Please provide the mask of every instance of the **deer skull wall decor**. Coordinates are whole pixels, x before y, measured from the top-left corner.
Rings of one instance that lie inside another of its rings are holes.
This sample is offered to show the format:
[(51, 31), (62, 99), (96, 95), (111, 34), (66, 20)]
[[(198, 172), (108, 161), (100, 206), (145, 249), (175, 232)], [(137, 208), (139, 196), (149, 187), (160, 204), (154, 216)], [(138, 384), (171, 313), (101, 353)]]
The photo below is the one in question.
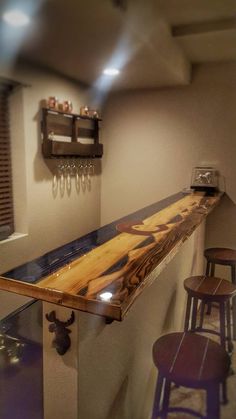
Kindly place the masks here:
[(52, 342), (52, 346), (55, 348), (59, 355), (64, 355), (70, 347), (71, 345), (71, 340), (69, 335), (72, 331), (68, 329), (68, 326), (72, 325), (74, 322), (75, 318), (74, 311), (72, 311), (70, 319), (69, 319), (65, 322), (61, 321), (56, 318), (56, 314), (54, 310), (48, 314), (46, 314), (46, 319), (51, 323), (48, 328), (50, 333), (55, 333), (55, 336)]

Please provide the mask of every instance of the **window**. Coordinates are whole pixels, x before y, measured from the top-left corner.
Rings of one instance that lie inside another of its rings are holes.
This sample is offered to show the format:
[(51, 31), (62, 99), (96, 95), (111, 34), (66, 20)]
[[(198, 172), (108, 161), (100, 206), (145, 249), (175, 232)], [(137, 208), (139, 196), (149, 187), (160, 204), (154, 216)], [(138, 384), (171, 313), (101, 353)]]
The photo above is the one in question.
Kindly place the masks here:
[(6, 239), (7, 237), (13, 233), (14, 229), (13, 204), (12, 189), (12, 181), (11, 158), (10, 130), (9, 121), (9, 112), (8, 101), (11, 88), (10, 84), (0, 83), (0, 240)]

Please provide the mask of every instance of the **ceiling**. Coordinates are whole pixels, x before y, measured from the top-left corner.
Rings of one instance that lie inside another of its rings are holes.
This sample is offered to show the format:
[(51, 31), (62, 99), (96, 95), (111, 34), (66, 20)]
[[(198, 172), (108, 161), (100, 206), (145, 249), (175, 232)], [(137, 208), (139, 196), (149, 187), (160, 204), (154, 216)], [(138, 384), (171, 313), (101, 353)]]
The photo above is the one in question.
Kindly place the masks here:
[[(0, 0), (0, 13), (14, 5), (25, 8), (33, 16), (29, 28), (20, 30), (6, 28), (6, 23), (0, 22), (0, 62), (7, 61), (13, 63), (18, 56), (38, 65), (45, 67), (96, 88), (107, 89), (123, 89), (152, 88), (187, 84), (191, 79), (191, 63), (232, 61), (236, 59), (236, 0)], [(102, 75), (103, 68), (111, 66), (120, 68), (120, 75), (113, 79)], [(120, 3), (126, 5), (125, 9), (116, 6)]]

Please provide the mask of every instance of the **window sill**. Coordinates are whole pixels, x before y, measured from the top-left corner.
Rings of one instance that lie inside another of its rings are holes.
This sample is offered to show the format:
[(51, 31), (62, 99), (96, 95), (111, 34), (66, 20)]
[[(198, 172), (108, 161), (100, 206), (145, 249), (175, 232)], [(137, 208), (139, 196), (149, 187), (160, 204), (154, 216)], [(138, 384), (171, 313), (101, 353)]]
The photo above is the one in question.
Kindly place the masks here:
[(24, 233), (18, 233), (16, 232), (14, 233), (6, 239), (1, 241), (0, 242), (0, 247), (3, 244), (7, 243), (23, 238), (28, 236), (28, 234)]

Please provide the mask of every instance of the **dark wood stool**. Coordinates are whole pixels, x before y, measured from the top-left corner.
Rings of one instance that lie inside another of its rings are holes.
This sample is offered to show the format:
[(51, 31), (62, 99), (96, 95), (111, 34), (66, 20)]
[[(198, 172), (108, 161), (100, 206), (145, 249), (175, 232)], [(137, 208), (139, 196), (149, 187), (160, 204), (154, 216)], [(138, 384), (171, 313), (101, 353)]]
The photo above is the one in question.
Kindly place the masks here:
[(226, 265), (231, 267), (231, 275), (232, 283), (236, 283), (236, 250), (227, 248), (209, 248), (204, 251), (204, 257), (205, 255), (207, 261), (206, 274), (208, 276), (214, 276), (215, 272), (215, 265), (217, 264), (222, 265)]
[[(230, 282), (221, 278), (201, 276), (195, 276), (186, 279), (184, 282), (184, 287), (188, 295), (186, 312), (184, 330), (187, 331), (189, 330), (193, 332), (203, 332), (212, 333), (220, 336), (220, 342), (223, 348), (226, 349), (226, 342), (228, 351), (232, 353), (233, 347), (231, 332), (231, 319), (230, 300), (236, 293), (236, 286)], [(213, 302), (219, 303), (220, 321), (220, 330), (217, 331), (203, 327), (205, 306)], [(200, 322), (197, 326), (197, 312), (199, 299), (201, 302)]]
[[(206, 272), (206, 276), (215, 276), (215, 265), (225, 265), (230, 267), (231, 271), (231, 280), (233, 284), (236, 284), (236, 250), (228, 248), (209, 248), (204, 251), (204, 255), (207, 261)], [(233, 302), (233, 339), (236, 340), (236, 299), (234, 299)], [(207, 313), (210, 314), (211, 308), (209, 304)]]
[[(187, 332), (173, 333), (160, 337), (154, 344), (153, 349), (153, 358), (155, 365), (159, 371), (156, 388), (152, 415), (152, 419), (156, 419), (160, 417), (164, 419), (168, 418), (168, 413), (177, 412), (188, 413), (203, 419), (220, 419), (220, 384), (225, 381), (228, 373), (230, 362), (229, 357), (225, 350), (217, 343), (203, 336)], [(206, 409), (206, 415), (202, 415), (194, 410), (189, 408), (179, 407), (169, 407), (169, 400), (171, 383), (189, 388), (206, 390), (207, 395), (206, 400), (207, 404)]]

